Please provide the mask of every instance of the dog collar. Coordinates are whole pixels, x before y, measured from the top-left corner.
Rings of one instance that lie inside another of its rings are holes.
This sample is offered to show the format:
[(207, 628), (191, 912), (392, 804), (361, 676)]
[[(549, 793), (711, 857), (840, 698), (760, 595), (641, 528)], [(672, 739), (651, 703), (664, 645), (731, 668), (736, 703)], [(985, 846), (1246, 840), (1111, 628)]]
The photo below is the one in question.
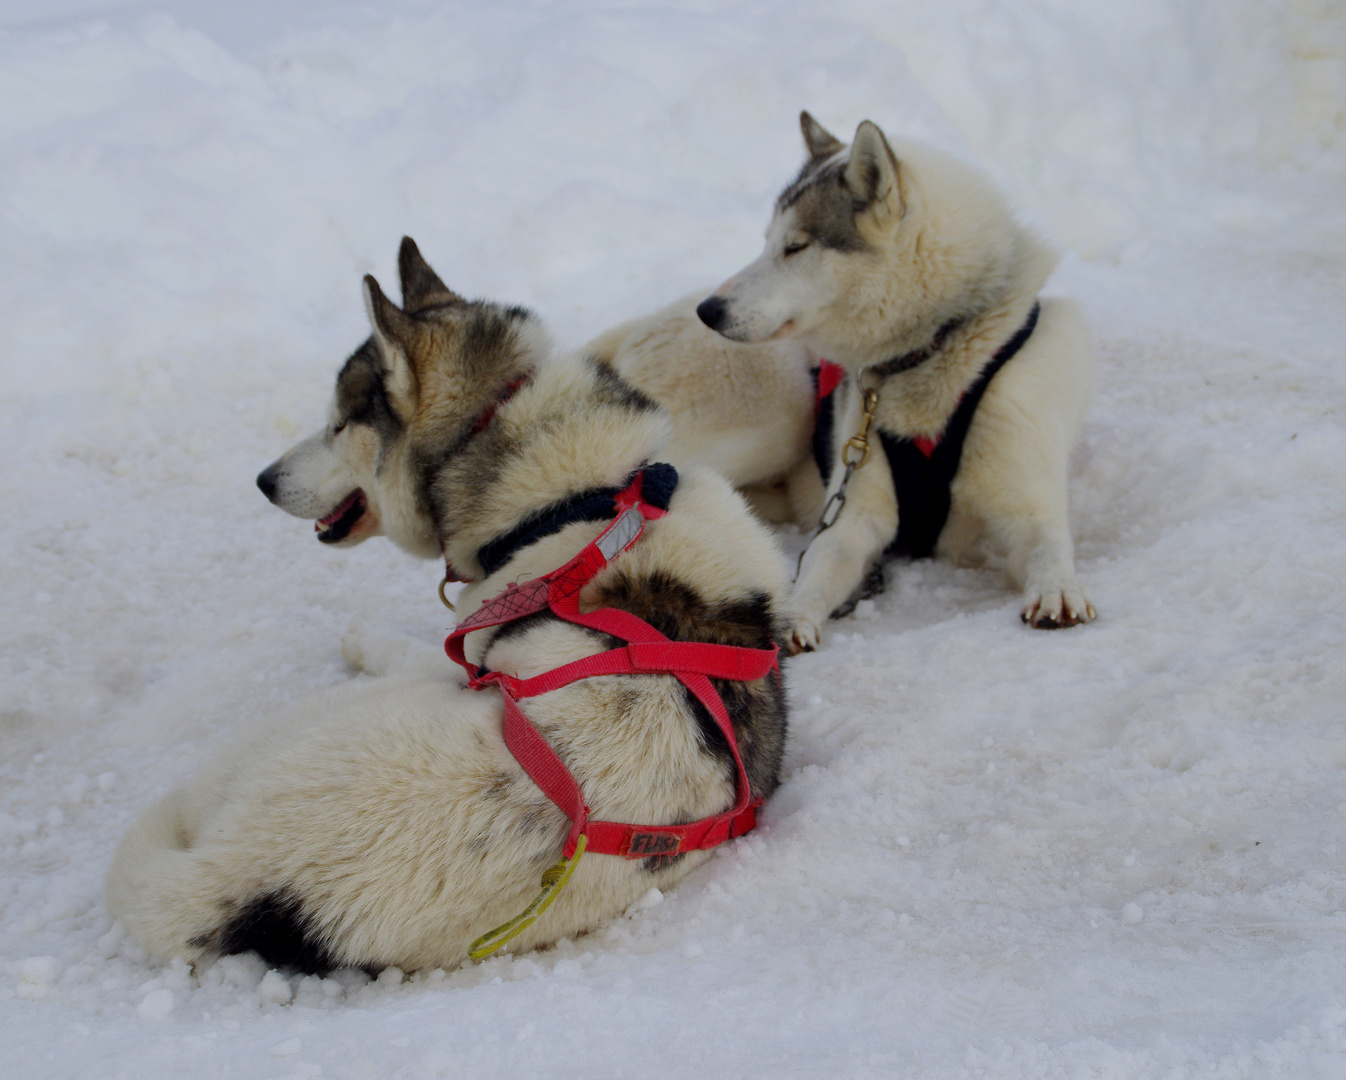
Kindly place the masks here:
[[(665, 511), (678, 482), (677, 469), (665, 463), (652, 463), (644, 466), (629, 476), (621, 486), (587, 489), (548, 506), (477, 550), (476, 559), (484, 576), (489, 576), (506, 563), (519, 550), (576, 522), (609, 520), (617, 511), (620, 497), (638, 482), (643, 504)], [(440, 587), (440, 599), (453, 610), (444, 592), (448, 584), (475, 580), (462, 575), (446, 558), (446, 573)]]
[(506, 384), (500, 396), (479, 415), (473, 426), (469, 436), (469, 440), (484, 431), (494, 417), (499, 408), (508, 402), (520, 388), (532, 378), (533, 370), (531, 369), (523, 374), (516, 377)]
[(616, 512), (617, 498), (639, 478), (642, 503), (665, 511), (678, 482), (677, 470), (669, 464), (654, 463), (634, 472), (621, 486), (590, 489), (577, 493), (546, 508), (526, 519), (514, 528), (482, 546), (475, 555), (486, 577), (502, 566), (519, 550), (576, 522), (610, 520)]
[(969, 321), (966, 317), (960, 316), (949, 320), (939, 327), (934, 336), (925, 346), (893, 357), (887, 360), (870, 366), (869, 370), (881, 379), (913, 369), (934, 357), (944, 346), (951, 335)]
[[(533, 376), (534, 370), (530, 369), (506, 383), (501, 393), (475, 420), (469, 433), (462, 445), (469, 443), (486, 429), (494, 418), (498, 410), (512, 398)], [(445, 589), (448, 584), (465, 582), (471, 579), (460, 574), (446, 557), (445, 564), (446, 572), (439, 588), (439, 596), (446, 606), (453, 610), (453, 606), (445, 594)]]

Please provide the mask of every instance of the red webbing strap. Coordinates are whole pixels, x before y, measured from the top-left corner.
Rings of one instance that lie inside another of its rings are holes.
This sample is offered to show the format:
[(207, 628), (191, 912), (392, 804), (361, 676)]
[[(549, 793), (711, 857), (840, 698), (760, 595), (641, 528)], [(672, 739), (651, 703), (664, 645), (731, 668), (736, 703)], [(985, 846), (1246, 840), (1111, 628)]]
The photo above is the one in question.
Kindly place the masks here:
[(763, 679), (777, 664), (775, 651), (707, 643), (667, 642), (636, 642), (575, 661), (528, 679), (520, 679), (495, 672), (483, 677), (482, 682), (498, 681), (517, 699), (528, 698), (560, 688), (584, 678), (620, 674), (688, 673), (739, 681)]
[(815, 416), (821, 409), (823, 401), (831, 395), (845, 378), (846, 368), (836, 363), (825, 359), (820, 361), (817, 369), (817, 381), (815, 399)]
[(577, 782), (545, 738), (537, 731), (502, 683), (501, 690), (505, 705), (504, 733), (506, 745), (539, 788), (572, 820), (562, 854), (567, 858), (573, 855), (580, 833), (587, 834), (587, 851), (633, 858), (675, 854), (714, 847), (753, 829), (760, 800), (753, 797), (729, 719), (722, 702), (705, 676), (674, 673), (707, 707), (726, 736), (736, 766), (736, 803), (727, 811), (689, 823), (668, 825), (638, 825), (608, 821), (591, 821)]
[(464, 638), (472, 631), (511, 622), (549, 607), (549, 584), (545, 578), (537, 578), (518, 586), (512, 583), (507, 586), (506, 591), (485, 602), (469, 617), (460, 622), (445, 641), (445, 652), (472, 675), (476, 667), (466, 660), (464, 653)]
[(639, 491), (643, 475), (639, 472), (630, 486), (615, 497), (620, 513), (604, 531), (567, 563), (545, 575), (518, 585), (510, 583), (504, 592), (483, 603), (473, 614), (460, 622), (445, 641), (445, 653), (473, 676), (477, 669), (465, 657), (465, 636), (474, 631), (511, 622), (549, 607), (553, 596), (559, 593), (576, 597), (586, 583), (610, 561), (605, 548), (615, 557), (635, 543), (643, 533), (645, 522), (663, 516), (666, 511), (639, 504)]
[[(587, 835), (587, 851), (638, 858), (710, 848), (753, 829), (759, 799), (754, 799), (727, 710), (708, 677), (745, 681), (763, 678), (776, 666), (778, 652), (708, 643), (674, 642), (631, 613), (608, 607), (585, 613), (579, 612), (579, 593), (593, 576), (636, 542), (643, 533), (646, 520), (663, 516), (663, 510), (640, 503), (641, 472), (615, 499), (619, 515), (599, 536), (566, 564), (545, 576), (506, 589), (458, 625), (445, 642), (446, 653), (473, 676), (469, 685), (478, 689), (497, 682), (504, 700), (503, 740), (525, 771), (572, 822), (562, 854), (571, 858), (581, 833)], [(516, 703), (518, 698), (536, 696), (591, 676), (636, 674), (672, 674), (704, 704), (727, 741), (736, 769), (736, 801), (727, 812), (680, 825), (643, 826), (590, 820), (578, 783), (557, 754)], [(508, 623), (548, 607), (558, 618), (623, 639), (628, 645), (590, 656), (525, 680), (494, 671), (480, 674), (464, 655), (464, 637), (475, 630)]]
[[(675, 643), (635, 615), (619, 609), (605, 608), (586, 613), (579, 612), (577, 591), (558, 595), (554, 588), (551, 609), (559, 618), (624, 639), (632, 646), (642, 647), (643, 658), (653, 660), (661, 649), (669, 649), (670, 665), (661, 669), (679, 679), (705, 706), (726, 740), (736, 768), (736, 801), (729, 811), (690, 823), (664, 826), (638, 826), (613, 822), (588, 822), (588, 851), (634, 857), (670, 854), (713, 847), (754, 827), (757, 801), (752, 798), (751, 787), (727, 710), (707, 676), (698, 669), (709, 667), (717, 675), (726, 661), (736, 667), (745, 661), (744, 653), (758, 653), (755, 672), (746, 677), (763, 678), (776, 664), (776, 650), (750, 650), (711, 644)], [(585, 677), (582, 670), (591, 663), (597, 674), (626, 649), (617, 649), (567, 665), (575, 678)], [(678, 661), (695, 664), (692, 670), (678, 670)], [(578, 830), (572, 828), (572, 839), (578, 839)], [(652, 673), (650, 668), (640, 668), (645, 673)], [(721, 650), (733, 650), (727, 657)], [(510, 694), (502, 683), (502, 693)]]
[(501, 688), (504, 705), (503, 734), (506, 745), (532, 780), (570, 819), (571, 825), (563, 850), (565, 859), (573, 856), (580, 835), (589, 831), (588, 810), (577, 782), (548, 742), (531, 723), (508, 692)]

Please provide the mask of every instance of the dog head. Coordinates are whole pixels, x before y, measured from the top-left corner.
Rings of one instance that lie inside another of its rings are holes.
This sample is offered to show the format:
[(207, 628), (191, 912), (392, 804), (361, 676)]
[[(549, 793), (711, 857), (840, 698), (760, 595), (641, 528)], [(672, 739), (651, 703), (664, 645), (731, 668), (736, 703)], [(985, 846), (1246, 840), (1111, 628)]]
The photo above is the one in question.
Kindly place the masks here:
[(755, 343), (796, 334), (808, 335), (836, 317), (836, 310), (852, 302), (855, 285), (882, 268), (882, 249), (901, 225), (911, 197), (907, 176), (881, 130), (868, 120), (860, 124), (850, 150), (803, 111), (800, 121), (809, 157), (798, 176), (778, 197), (761, 256), (723, 284), (696, 309), (703, 322), (732, 341)]
[(932, 148), (909, 142), (892, 144), (872, 121), (861, 122), (848, 149), (804, 112), (800, 118), (809, 157), (797, 178), (779, 195), (761, 255), (702, 302), (697, 312), (706, 324), (731, 340), (750, 343), (796, 335), (818, 352), (854, 369), (926, 343), (940, 326), (953, 319), (968, 319), (1019, 292), (1032, 296), (1049, 274), (1055, 257), (1032, 233), (1018, 223), (998, 190), (977, 170)]
[(411, 238), (404, 238), (398, 258), (404, 306), (400, 308), (385, 296), (373, 276), (364, 278), (364, 297), (373, 333), (341, 367), (325, 427), (287, 451), (256, 478), (259, 488), (275, 505), (298, 517), (313, 518), (320, 542), (348, 547), (382, 534), (413, 554), (433, 558), (441, 554), (430, 490), (435, 467), (471, 440), (496, 406), (547, 352), (546, 334), (538, 320), (523, 308), (467, 300), (450, 290), (427, 264)]

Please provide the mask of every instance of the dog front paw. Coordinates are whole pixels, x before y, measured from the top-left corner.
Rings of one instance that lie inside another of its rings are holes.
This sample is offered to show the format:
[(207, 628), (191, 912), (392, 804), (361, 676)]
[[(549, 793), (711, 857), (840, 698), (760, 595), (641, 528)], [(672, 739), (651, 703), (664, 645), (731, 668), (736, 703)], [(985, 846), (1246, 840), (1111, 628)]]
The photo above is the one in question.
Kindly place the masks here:
[(1094, 620), (1098, 613), (1083, 590), (1078, 584), (1068, 586), (1032, 587), (1025, 591), (1021, 617), (1023, 622), (1037, 629), (1054, 629), (1068, 627)]
[(797, 618), (785, 643), (785, 648), (788, 655), (796, 655), (802, 652), (809, 652), (814, 651), (819, 647), (821, 640), (821, 628), (812, 620)]

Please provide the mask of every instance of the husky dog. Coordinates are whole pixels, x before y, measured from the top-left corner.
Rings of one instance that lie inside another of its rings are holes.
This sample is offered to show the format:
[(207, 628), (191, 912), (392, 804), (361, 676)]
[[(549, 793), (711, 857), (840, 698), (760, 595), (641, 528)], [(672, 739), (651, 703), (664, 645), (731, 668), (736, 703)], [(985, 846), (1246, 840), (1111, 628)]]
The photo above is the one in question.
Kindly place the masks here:
[[(777, 201), (763, 253), (698, 306), (701, 319), (730, 340), (747, 343), (797, 338), (847, 370), (820, 465), (833, 498), (849, 476), (843, 502), (830, 503), (835, 524), (819, 533), (804, 557), (793, 595), (792, 648), (815, 648), (828, 615), (854, 593), (871, 566), (897, 540), (899, 549), (975, 565), (993, 551), (1007, 556), (1008, 573), (1022, 590), (1022, 619), (1036, 628), (1062, 627), (1093, 619), (1096, 612), (1076, 576), (1067, 509), (1067, 462), (1092, 389), (1092, 351), (1082, 316), (1073, 302), (1038, 298), (1056, 257), (1035, 234), (1018, 222), (995, 188), (973, 169), (926, 146), (888, 140), (874, 123), (862, 122), (849, 149), (805, 112), (800, 117), (809, 160)], [(846, 469), (862, 456), (863, 437), (847, 451), (847, 438), (861, 429), (867, 390), (878, 392), (872, 418), (889, 461)], [(937, 474), (929, 483), (913, 454), (930, 462)]]
[[(202, 774), (149, 809), (117, 847), (106, 880), (107, 907), (151, 954), (164, 959), (256, 950), (267, 962), (317, 973), (339, 966), (420, 968), (457, 966), (474, 938), (526, 908), (561, 849), (570, 821), (528, 776), (502, 740), (502, 696), (468, 690), (445, 672), (437, 678), (385, 679), (329, 694), (267, 724)], [(277, 506), (316, 520), (322, 539), (348, 545), (382, 533), (413, 554), (447, 560), (469, 584), (458, 600), (468, 614), (507, 586), (559, 568), (605, 530), (612, 511), (581, 511), (584, 495), (620, 488), (668, 434), (665, 415), (606, 366), (583, 357), (551, 358), (538, 321), (523, 309), (465, 300), (445, 287), (408, 238), (399, 256), (404, 306), (397, 307), (366, 277), (365, 297), (373, 333), (341, 368), (328, 424), (270, 466), (258, 481)], [(736, 773), (725, 738), (674, 677), (610, 675), (577, 682), (526, 700), (526, 713), (577, 778), (595, 818), (673, 824), (720, 812), (734, 800)], [(672, 638), (766, 649), (776, 636), (789, 576), (772, 538), (721, 476), (692, 468), (680, 476), (663, 515), (627, 553), (599, 572), (578, 596), (584, 611), (608, 606), (635, 613)], [(509, 947), (524, 950), (589, 930), (655, 886), (666, 889), (707, 859), (708, 851), (634, 859), (600, 855), (584, 858), (560, 898)], [(609, 648), (605, 635), (559, 620), (545, 610), (502, 628), (478, 630), (465, 639), (471, 663), (525, 678)], [(777, 787), (786, 721), (782, 681), (778, 670), (753, 681), (713, 680), (727, 706), (752, 792), (764, 798)]]

